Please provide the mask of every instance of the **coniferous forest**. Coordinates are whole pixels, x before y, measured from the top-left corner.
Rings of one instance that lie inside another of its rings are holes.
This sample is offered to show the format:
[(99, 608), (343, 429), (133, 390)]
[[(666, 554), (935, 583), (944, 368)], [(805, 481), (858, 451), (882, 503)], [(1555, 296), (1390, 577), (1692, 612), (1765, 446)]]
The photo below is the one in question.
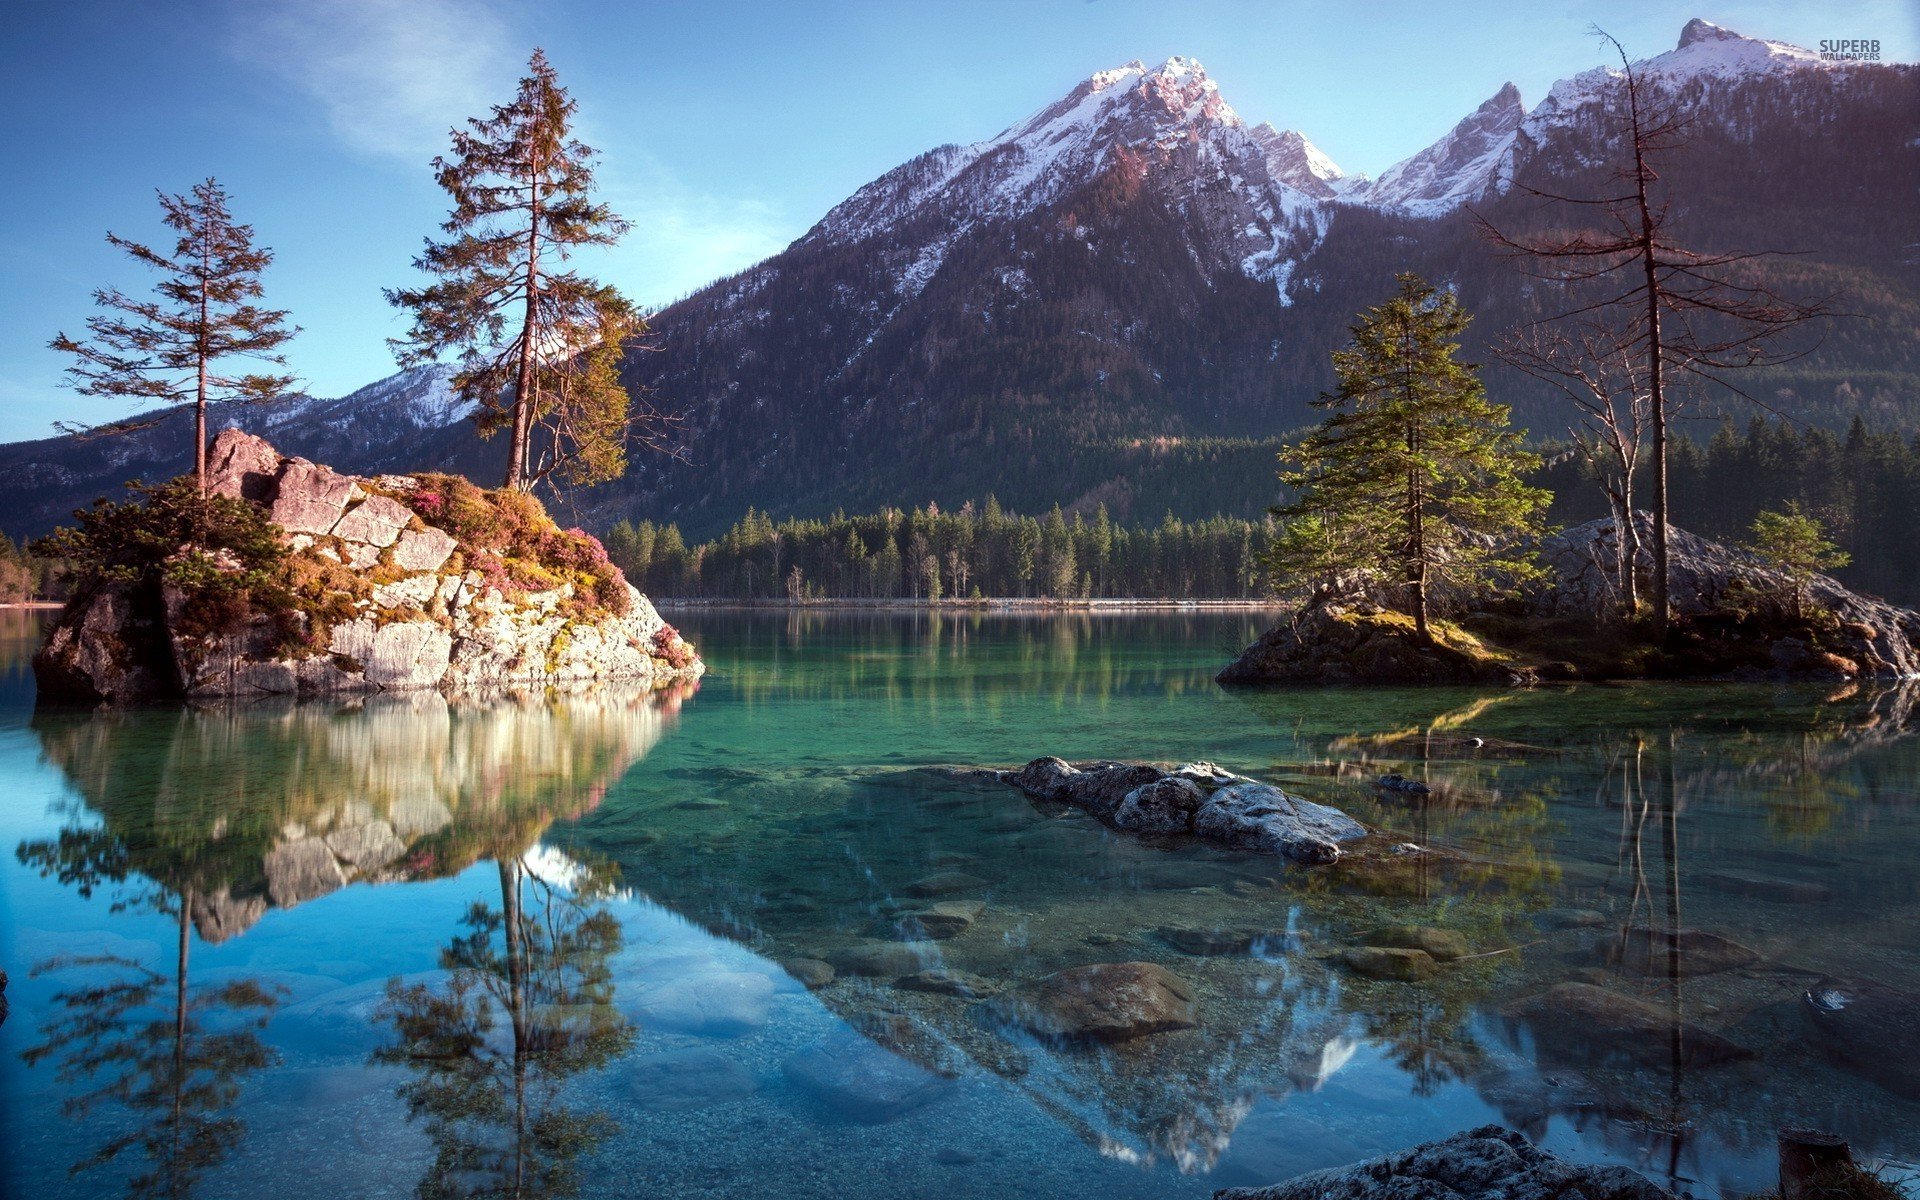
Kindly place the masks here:
[[(1192, 520), (1169, 515), (1152, 524), (1118, 523), (1100, 506), (1090, 513), (1050, 510), (1041, 516), (1010, 513), (991, 497), (980, 503), (777, 521), (755, 510), (713, 540), (690, 544), (676, 525), (621, 520), (606, 533), (607, 552), (645, 592), (663, 597), (780, 599), (831, 598), (953, 599), (966, 597), (1252, 599), (1268, 594), (1260, 563), (1274, 532), (1270, 520), (1245, 513)], [(1853, 562), (1834, 573), (1850, 586), (1907, 605), (1920, 600), (1920, 540), (1912, 536), (1910, 515), (1920, 504), (1920, 439), (1871, 430), (1861, 421), (1842, 433), (1776, 420), (1757, 420), (1742, 428), (1730, 423), (1675, 442), (1670, 471), (1678, 526), (1718, 540), (1739, 542), (1759, 512), (1797, 503), (1816, 516)], [(1549, 522), (1564, 526), (1603, 516), (1606, 502), (1576, 455), (1550, 444), (1534, 481), (1554, 492)], [(1273, 495), (1272, 455), (1244, 453), (1229, 460), (1246, 463), (1249, 496)]]

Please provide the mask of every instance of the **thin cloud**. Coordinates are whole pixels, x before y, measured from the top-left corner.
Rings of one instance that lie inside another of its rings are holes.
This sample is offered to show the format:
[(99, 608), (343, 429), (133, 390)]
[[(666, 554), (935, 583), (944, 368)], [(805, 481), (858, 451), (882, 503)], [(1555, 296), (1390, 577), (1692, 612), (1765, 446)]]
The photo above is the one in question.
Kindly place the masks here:
[(644, 183), (616, 181), (603, 171), (606, 201), (633, 227), (611, 254), (604, 277), (640, 304), (653, 307), (677, 299), (721, 277), (743, 270), (784, 249), (797, 233), (775, 207), (760, 201), (699, 194), (659, 174)]
[(502, 88), (510, 87), (525, 53), (498, 9), (482, 0), (290, 0), (286, 2), (234, 4), (229, 45), (235, 58), (275, 77), (320, 106), (333, 133), (345, 144), (366, 155), (422, 163), (445, 149), (448, 128), (498, 102)]

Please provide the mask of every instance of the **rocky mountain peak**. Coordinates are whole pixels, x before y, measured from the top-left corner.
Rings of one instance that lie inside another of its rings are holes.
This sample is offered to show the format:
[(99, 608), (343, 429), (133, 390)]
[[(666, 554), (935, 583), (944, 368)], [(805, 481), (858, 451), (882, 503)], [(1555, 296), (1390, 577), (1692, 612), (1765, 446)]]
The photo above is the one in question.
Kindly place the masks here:
[(1269, 171), (1275, 180), (1317, 198), (1328, 199), (1342, 193), (1341, 185), (1349, 179), (1336, 163), (1297, 130), (1279, 130), (1267, 123), (1261, 123), (1249, 132), (1265, 155)]
[(1684, 26), (1676, 49), (1683, 50), (1700, 43), (1731, 40), (1737, 41), (1748, 40), (1738, 33), (1700, 18), (1693, 18)]
[(1506, 157), (1527, 114), (1517, 87), (1509, 81), (1437, 142), (1384, 172), (1366, 194), (1367, 202), (1418, 216), (1439, 216), (1482, 195), (1498, 175), (1499, 166)]

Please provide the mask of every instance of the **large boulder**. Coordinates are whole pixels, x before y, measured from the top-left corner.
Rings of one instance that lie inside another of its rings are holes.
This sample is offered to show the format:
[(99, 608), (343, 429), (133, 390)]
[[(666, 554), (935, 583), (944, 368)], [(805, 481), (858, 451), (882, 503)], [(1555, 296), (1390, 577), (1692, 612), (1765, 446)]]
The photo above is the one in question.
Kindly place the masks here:
[(1139, 834), (1189, 834), (1233, 848), (1276, 854), (1302, 864), (1319, 865), (1339, 859), (1341, 844), (1366, 837), (1367, 828), (1338, 810), (1294, 796), (1275, 786), (1228, 772), (1208, 763), (1188, 763), (1170, 770), (1147, 764), (1104, 761), (1073, 763), (1051, 757), (1035, 760), (1002, 778), (1035, 799), (1078, 806), (1113, 828)]
[[(1920, 613), (1854, 592), (1827, 575), (1815, 575), (1807, 592), (1811, 604), (1832, 613), (1837, 629), (1825, 639), (1833, 648), (1821, 652), (1797, 638), (1782, 639), (1775, 649), (1773, 666), (1779, 674), (1896, 677), (1920, 676)], [(1617, 613), (1620, 601), (1616, 582), (1620, 527), (1611, 517), (1565, 529), (1541, 541), (1538, 558), (1548, 574), (1524, 596), (1529, 614), (1544, 617), (1591, 617)], [(1696, 618), (1719, 613), (1740, 596), (1777, 596), (1791, 590), (1787, 579), (1744, 551), (1669, 526), (1669, 584), (1672, 607), (1677, 615)], [(1643, 554), (1650, 553), (1653, 533), (1652, 515), (1642, 512), (1634, 518)]]
[(1537, 1148), (1522, 1135), (1494, 1124), (1352, 1165), (1314, 1172), (1266, 1187), (1223, 1189), (1215, 1193), (1215, 1200), (1571, 1200), (1672, 1200), (1672, 1194), (1627, 1167), (1577, 1165)]
[(510, 685), (629, 681), (658, 685), (698, 677), (705, 669), (694, 652), (584, 534), (561, 531), (525, 496), (493, 499), (460, 481), (468, 495), (496, 504), (524, 536), (524, 545), (463, 544), (456, 529), (444, 526), (447, 495), (410, 476), (359, 478), (298, 458), (282, 457), (264, 439), (228, 428), (210, 448), (209, 490), (258, 505), (280, 530), (289, 554), (288, 576), (307, 581), (288, 611), (241, 604), (211, 623), (191, 593), (172, 586), (109, 584), (83, 590), (53, 625), (34, 664), (42, 698), (96, 704), (163, 698), (232, 698), (428, 689), (482, 691)]

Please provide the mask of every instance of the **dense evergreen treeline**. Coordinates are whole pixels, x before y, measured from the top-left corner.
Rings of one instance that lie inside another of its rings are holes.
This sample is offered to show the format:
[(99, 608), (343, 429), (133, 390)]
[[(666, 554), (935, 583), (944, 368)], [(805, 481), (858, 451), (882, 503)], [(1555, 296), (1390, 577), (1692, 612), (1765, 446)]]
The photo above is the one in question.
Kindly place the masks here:
[[(1004, 512), (991, 498), (984, 506), (883, 511), (868, 515), (779, 521), (754, 510), (715, 541), (689, 546), (677, 525), (621, 521), (606, 536), (607, 551), (641, 589), (658, 596), (746, 598), (821, 597), (1101, 597), (1250, 598), (1265, 594), (1259, 563), (1272, 535), (1267, 520), (1225, 516), (1193, 522), (1167, 517), (1155, 526), (1113, 522), (1103, 505), (1090, 513), (1051, 511), (1041, 518)], [(1761, 419), (1742, 429), (1726, 423), (1705, 441), (1676, 439), (1670, 468), (1676, 525), (1730, 543), (1745, 538), (1756, 513), (1797, 502), (1819, 518), (1853, 563), (1835, 574), (1851, 586), (1905, 604), (1920, 603), (1920, 540), (1912, 532), (1913, 513), (1920, 510), (1920, 438), (1872, 430), (1858, 420), (1844, 433)], [(1605, 515), (1605, 502), (1574, 456), (1550, 450), (1536, 481), (1555, 492), (1550, 521), (1561, 526)], [(1266, 456), (1263, 481), (1248, 491), (1273, 498), (1272, 458)]]
[[(1848, 586), (1905, 605), (1920, 605), (1920, 538), (1914, 535), (1914, 513), (1920, 510), (1920, 436), (1873, 430), (1857, 418), (1845, 432), (1760, 418), (1741, 428), (1727, 421), (1705, 442), (1684, 438), (1674, 441), (1670, 466), (1673, 523), (1682, 529), (1728, 543), (1746, 540), (1754, 518), (1761, 510), (1778, 510), (1795, 501), (1820, 521), (1833, 541), (1851, 556), (1851, 564), (1832, 573)], [(1557, 458), (1541, 479), (1558, 497), (1549, 517), (1560, 524), (1604, 515), (1604, 502), (1570, 455)]]
[(1053, 509), (1042, 519), (1005, 512), (991, 496), (983, 507), (969, 504), (949, 513), (932, 504), (920, 509), (778, 522), (754, 510), (714, 542), (688, 547), (676, 526), (621, 522), (606, 537), (607, 552), (641, 589), (657, 595), (741, 598), (905, 598), (1026, 597), (1063, 599), (1109, 597), (1253, 598), (1263, 594), (1260, 559), (1269, 539), (1269, 523), (1222, 516), (1192, 523), (1168, 516), (1157, 526), (1131, 529), (1114, 524), (1103, 506), (1090, 516)]

